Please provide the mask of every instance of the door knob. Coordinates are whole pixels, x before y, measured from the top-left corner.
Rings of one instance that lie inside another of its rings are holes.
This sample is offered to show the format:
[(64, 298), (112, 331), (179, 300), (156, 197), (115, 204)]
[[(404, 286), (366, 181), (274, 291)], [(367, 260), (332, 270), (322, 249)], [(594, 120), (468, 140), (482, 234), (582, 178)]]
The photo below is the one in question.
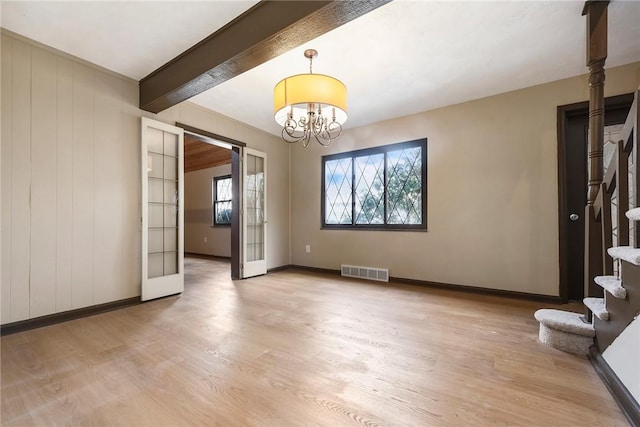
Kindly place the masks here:
[(572, 221), (577, 221), (579, 219), (579, 215), (574, 213), (570, 215), (569, 218)]

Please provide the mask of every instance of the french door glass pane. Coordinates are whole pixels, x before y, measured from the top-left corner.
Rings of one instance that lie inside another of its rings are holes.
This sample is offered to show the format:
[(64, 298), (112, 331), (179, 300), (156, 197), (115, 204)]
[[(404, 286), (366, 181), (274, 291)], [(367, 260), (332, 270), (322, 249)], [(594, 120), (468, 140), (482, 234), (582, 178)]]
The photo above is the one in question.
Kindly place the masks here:
[(159, 277), (178, 273), (178, 235), (177, 231), (178, 193), (177, 181), (178, 171), (177, 155), (179, 147), (177, 135), (150, 128), (149, 135), (147, 159), (148, 191), (148, 278)]
[(164, 252), (164, 270), (163, 275), (177, 274), (177, 252)]
[(148, 131), (148, 137), (147, 146), (148, 152), (153, 153), (157, 153), (162, 154), (164, 150), (163, 151), (164, 137), (164, 132), (158, 129), (152, 128), (148, 128), (147, 133)]
[(164, 228), (163, 233), (163, 238), (164, 250), (167, 251), (173, 252), (177, 251), (177, 228)]
[(162, 204), (155, 204), (149, 203), (148, 210), (148, 215), (149, 219), (148, 224), (150, 230), (154, 227), (163, 227), (164, 221), (164, 213), (163, 215), (164, 208)]
[(163, 179), (153, 178), (150, 177), (148, 181), (148, 201), (152, 203), (162, 203), (164, 199), (163, 188)]
[(151, 255), (151, 253), (162, 253), (164, 248), (163, 237), (163, 230), (160, 228), (150, 228), (148, 232), (148, 251)]
[(164, 149), (163, 155), (168, 156), (177, 157), (178, 153), (178, 135), (170, 133), (164, 132), (163, 131)]
[(165, 156), (163, 160), (164, 160), (164, 179), (176, 181), (177, 179), (177, 158), (173, 157)]
[(165, 204), (164, 207), (164, 224), (163, 222), (164, 227), (173, 227), (173, 228), (177, 227), (177, 210), (178, 206), (174, 204)]
[(163, 271), (164, 270), (163, 263), (163, 253), (148, 253), (148, 277), (150, 278), (164, 276)]
[(163, 175), (163, 155), (150, 152), (148, 155), (148, 176), (150, 177), (162, 179)]
[(164, 180), (164, 203), (176, 203), (177, 195), (177, 182), (174, 180)]
[(247, 157), (246, 174), (246, 207), (245, 205), (247, 220), (246, 234), (247, 248), (247, 261), (255, 261), (264, 259), (264, 243), (263, 239), (264, 233), (264, 162), (263, 158), (248, 154)]

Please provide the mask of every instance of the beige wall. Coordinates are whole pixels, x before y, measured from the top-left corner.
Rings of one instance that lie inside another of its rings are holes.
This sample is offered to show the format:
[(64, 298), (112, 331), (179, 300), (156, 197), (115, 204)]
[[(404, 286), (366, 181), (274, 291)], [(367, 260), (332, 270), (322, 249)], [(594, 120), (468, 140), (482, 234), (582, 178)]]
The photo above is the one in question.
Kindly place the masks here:
[[(588, 100), (588, 81), (586, 75), (512, 92), (346, 131), (328, 150), (313, 144), (306, 150), (299, 146), (293, 147), (291, 160), (292, 242), (292, 264), (334, 269), (339, 269), (341, 263), (375, 267), (390, 268), (390, 276), (558, 296), (558, 224), (556, 106)], [(428, 137), (428, 232), (400, 232), (320, 230), (321, 155), (415, 139)], [(640, 84), (640, 64), (607, 70), (606, 96), (632, 92)], [(305, 253), (306, 244), (311, 245), (311, 253)]]
[[(140, 257), (140, 118), (143, 114), (138, 108), (138, 84), (133, 81), (3, 30), (2, 37), (1, 133), (2, 249), (0, 324), (8, 323), (140, 295), (141, 262)], [(178, 121), (244, 142), (249, 146), (269, 153), (269, 268), (289, 264), (289, 148), (276, 137), (188, 103), (183, 103), (158, 116), (144, 112), (147, 116), (171, 123)]]
[(231, 257), (231, 227), (212, 227), (212, 181), (214, 177), (222, 176), (231, 174), (231, 165), (224, 165), (190, 172), (185, 174), (185, 252), (226, 257)]

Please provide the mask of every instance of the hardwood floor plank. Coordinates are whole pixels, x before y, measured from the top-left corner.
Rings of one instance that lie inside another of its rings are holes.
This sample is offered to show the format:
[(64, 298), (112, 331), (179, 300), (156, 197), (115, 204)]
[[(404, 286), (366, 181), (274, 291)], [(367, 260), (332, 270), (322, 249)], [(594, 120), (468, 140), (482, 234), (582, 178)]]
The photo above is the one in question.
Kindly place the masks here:
[(183, 425), (240, 426), (559, 426), (578, 425), (627, 426), (624, 417), (586, 359), (560, 352), (537, 342), (537, 324), (531, 315), (541, 305), (526, 301), (402, 285), (360, 281), (298, 271), (284, 271), (241, 281), (232, 281), (228, 262), (187, 257), (184, 294), (1, 338), (1, 420), (3, 426), (68, 425), (179, 426)]

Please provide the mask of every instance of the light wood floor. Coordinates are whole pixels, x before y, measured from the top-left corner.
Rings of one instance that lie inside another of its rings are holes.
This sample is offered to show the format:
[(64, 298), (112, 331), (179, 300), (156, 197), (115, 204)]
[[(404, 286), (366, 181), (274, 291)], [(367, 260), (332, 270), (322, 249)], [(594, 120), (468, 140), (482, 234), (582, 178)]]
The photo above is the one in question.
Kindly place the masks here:
[(496, 297), (477, 296), (458, 292), (349, 280), (289, 270), (239, 282), (229, 280), (229, 265), (222, 262), (187, 257), (185, 291), (183, 295), (1, 338), (1, 426), (45, 425), (202, 426), (570, 426), (627, 426), (621, 413), (587, 360), (560, 352), (537, 343), (537, 324), (531, 315), (541, 304)]

